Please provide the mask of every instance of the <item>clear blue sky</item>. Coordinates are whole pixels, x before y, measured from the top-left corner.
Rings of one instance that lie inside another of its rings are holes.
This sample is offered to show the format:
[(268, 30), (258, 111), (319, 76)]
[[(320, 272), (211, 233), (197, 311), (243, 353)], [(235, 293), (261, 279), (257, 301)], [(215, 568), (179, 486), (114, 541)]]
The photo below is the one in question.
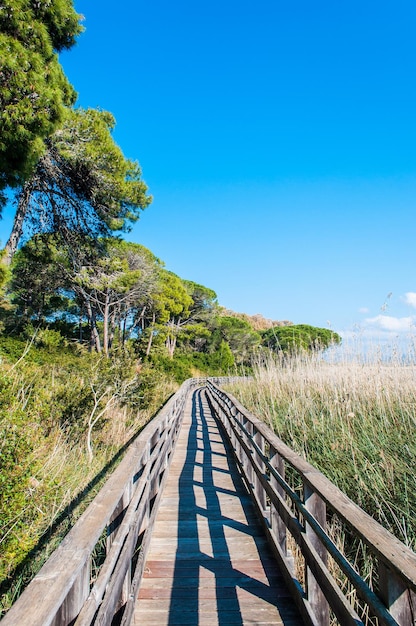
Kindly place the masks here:
[(320, 326), (330, 326), (346, 335), (356, 324), (365, 332), (408, 333), (416, 319), (416, 4), (413, 0), (379, 1), (281, 0), (141, 1), (77, 0), (76, 9), (85, 16), (85, 30), (74, 49), (60, 56), (65, 70), (79, 94), (78, 105), (110, 110), (117, 120), (115, 139), (128, 157), (138, 160), (154, 200), (126, 239), (142, 243), (164, 260), (168, 269), (217, 291), (219, 303), (236, 311)]

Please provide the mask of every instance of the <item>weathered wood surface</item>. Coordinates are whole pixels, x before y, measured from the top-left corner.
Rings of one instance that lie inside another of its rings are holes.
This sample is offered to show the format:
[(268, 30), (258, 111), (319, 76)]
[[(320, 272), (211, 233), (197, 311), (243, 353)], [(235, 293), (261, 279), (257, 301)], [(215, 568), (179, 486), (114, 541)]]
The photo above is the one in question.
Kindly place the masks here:
[(302, 623), (260, 527), (253, 505), (206, 401), (204, 390), (198, 390), (191, 395), (186, 406), (184, 420), (154, 527), (146, 564), (134, 613), (133, 623), (142, 626), (187, 626), (210, 626), (277, 625), (294, 626)]
[[(185, 400), (190, 389), (198, 386), (198, 380), (190, 380), (185, 382), (178, 391), (164, 406), (155, 418), (143, 429), (129, 449), (121, 462), (81, 517), (8, 612), (1, 622), (2, 626), (67, 626), (95, 624), (111, 624), (114, 613), (127, 595), (131, 563), (140, 529), (144, 530), (150, 522), (157, 493), (163, 486), (164, 471), (171, 457), (172, 447), (179, 429)], [(107, 533), (107, 552), (105, 561), (92, 586), (90, 576), (92, 555), (105, 529)]]
[[(357, 626), (375, 622), (381, 626), (414, 626), (416, 622), (416, 554), (403, 544), (355, 504), (320, 472), (283, 443), (265, 424), (241, 405), (236, 398), (208, 380), (207, 385), (207, 396), (214, 412), (226, 431), (238, 464), (246, 477), (248, 488), (287, 584), (305, 621), (312, 626), (326, 626), (332, 619), (329, 609), (343, 626)], [(335, 537), (325, 532), (326, 524), (334, 513), (339, 523), (343, 524), (350, 535), (361, 540), (372, 555), (379, 575), (370, 580), (363, 578), (357, 568), (338, 547)], [(334, 575), (334, 568), (327, 567), (330, 556), (343, 576)], [(344, 575), (353, 593), (346, 593), (341, 581)], [(291, 541), (291, 552), (286, 549), (289, 537)], [(293, 551), (293, 541), (298, 547)], [(290, 475), (288, 484), (285, 475)]]

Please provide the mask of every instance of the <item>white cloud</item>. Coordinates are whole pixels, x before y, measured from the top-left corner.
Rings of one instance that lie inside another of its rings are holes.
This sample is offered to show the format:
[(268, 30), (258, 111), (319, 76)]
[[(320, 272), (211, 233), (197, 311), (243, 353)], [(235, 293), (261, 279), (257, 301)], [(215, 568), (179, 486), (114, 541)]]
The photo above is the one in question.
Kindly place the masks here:
[[(383, 315), (379, 315), (373, 318), (369, 318), (365, 320), (365, 324), (370, 327), (377, 328), (387, 331), (398, 332), (404, 332), (409, 331), (415, 326), (416, 320), (416, 316), (411, 316), (399, 318), (397, 317)], [(411, 294), (414, 295), (416, 299), (416, 294)], [(416, 300), (415, 305), (416, 307)]]
[(414, 308), (416, 308), (416, 293), (414, 292), (408, 292), (404, 295), (403, 299), (406, 304)]
[(362, 307), (360, 308), (359, 308), (358, 312), (362, 314), (367, 314), (371, 311), (366, 307)]

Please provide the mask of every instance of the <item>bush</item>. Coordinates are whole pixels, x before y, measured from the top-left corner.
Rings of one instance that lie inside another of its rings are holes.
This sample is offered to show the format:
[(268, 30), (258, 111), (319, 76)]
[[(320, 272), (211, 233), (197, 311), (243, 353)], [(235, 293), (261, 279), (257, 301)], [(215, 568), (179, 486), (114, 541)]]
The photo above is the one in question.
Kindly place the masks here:
[(329, 329), (315, 327), (304, 324), (298, 325), (278, 326), (268, 329), (262, 333), (262, 345), (276, 352), (293, 353), (300, 351), (312, 352), (322, 350), (332, 345), (341, 343), (341, 337), (336, 333)]
[[(50, 534), (61, 517), (65, 520), (54, 533), (54, 546), (62, 537), (93, 495), (92, 489), (102, 481), (123, 448), (176, 389), (177, 385), (168, 381), (165, 374), (150, 364), (138, 365), (136, 357), (127, 350), (108, 360), (95, 354), (79, 354), (60, 342), (59, 333), (46, 333), (48, 347), (32, 346), (26, 356), (21, 359), (28, 342), (14, 337), (0, 337), (0, 348), (3, 359), (0, 363), (0, 516), (2, 522), (0, 532), (1, 551), (0, 572), (3, 611), (7, 609), (22, 585), (27, 583), (46, 558)], [(93, 459), (88, 458), (86, 445), (89, 419), (95, 402), (99, 401), (101, 410), (105, 407), (109, 397), (114, 399), (92, 430)], [(36, 566), (31, 551), (36, 550)]]

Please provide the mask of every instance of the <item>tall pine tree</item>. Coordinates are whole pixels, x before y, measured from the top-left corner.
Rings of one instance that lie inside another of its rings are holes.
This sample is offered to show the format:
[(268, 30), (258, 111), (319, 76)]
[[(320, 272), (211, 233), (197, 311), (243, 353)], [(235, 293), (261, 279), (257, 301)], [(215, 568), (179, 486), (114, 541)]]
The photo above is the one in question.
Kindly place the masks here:
[(0, 5), (0, 193), (8, 186), (15, 186), (22, 183), (30, 174), (44, 150), (44, 140), (53, 133), (62, 121), (66, 107), (74, 103), (76, 95), (73, 88), (68, 81), (58, 60), (57, 52), (71, 47), (75, 42), (76, 36), (81, 32), (80, 17), (74, 9), (72, 0), (3, 0)]

